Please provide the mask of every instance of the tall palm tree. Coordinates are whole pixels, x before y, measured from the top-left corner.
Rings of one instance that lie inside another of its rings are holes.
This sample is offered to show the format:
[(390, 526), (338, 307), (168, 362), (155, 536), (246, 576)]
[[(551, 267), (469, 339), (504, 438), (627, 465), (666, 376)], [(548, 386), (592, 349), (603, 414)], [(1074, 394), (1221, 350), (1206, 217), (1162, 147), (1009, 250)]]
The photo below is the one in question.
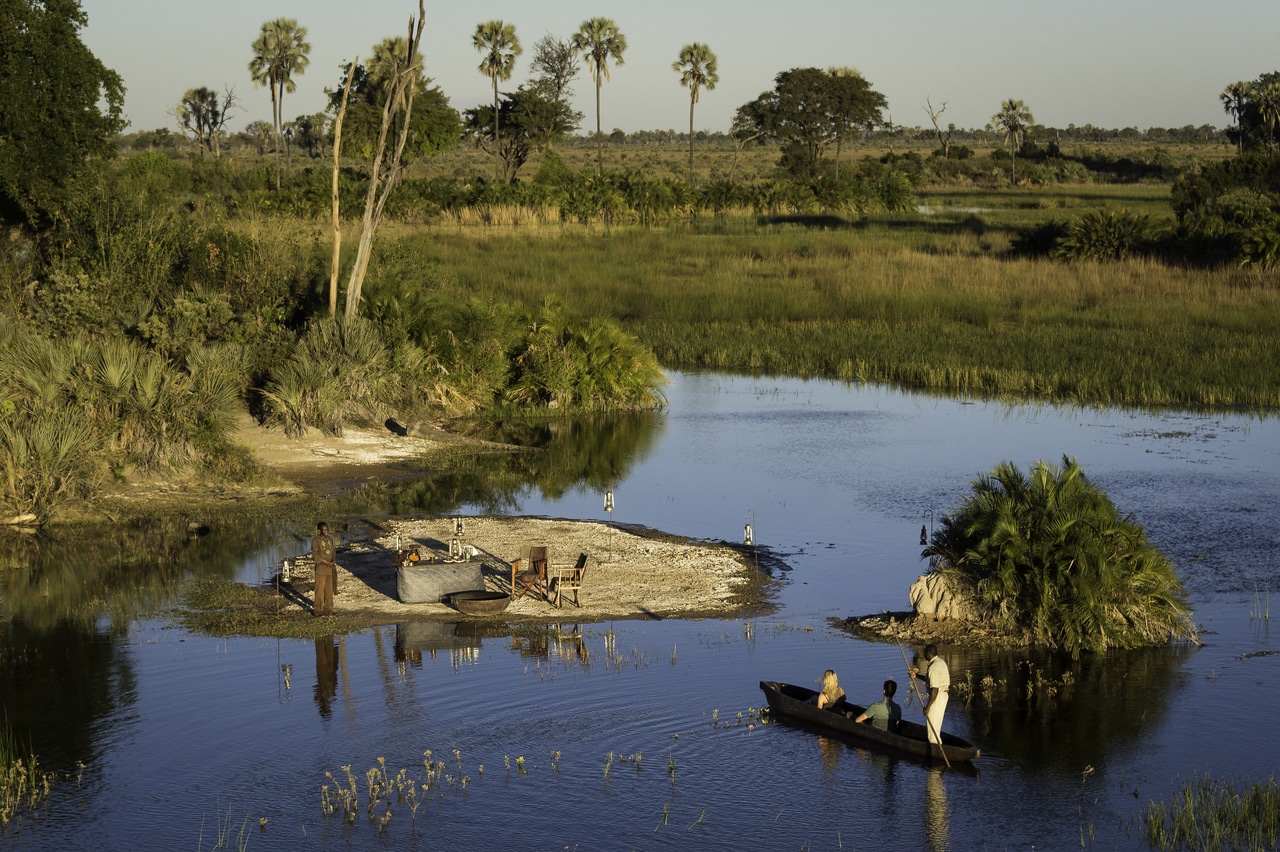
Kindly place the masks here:
[(1273, 80), (1264, 83), (1254, 90), (1254, 97), (1262, 123), (1267, 128), (1269, 148), (1275, 148), (1275, 130), (1280, 121), (1280, 83)]
[(578, 31), (571, 37), (571, 46), (576, 50), (582, 52), (590, 70), (596, 91), (598, 172), (603, 173), (601, 120), (600, 111), (600, 91), (602, 82), (610, 79), (608, 65), (611, 58), (618, 67), (623, 64), (623, 53), (627, 46), (625, 37), (612, 19), (596, 17), (583, 22)]
[(699, 101), (700, 89), (713, 90), (718, 82), (717, 58), (708, 46), (702, 43), (694, 43), (683, 46), (678, 58), (673, 64), (673, 70), (681, 73), (680, 83), (690, 90), (689, 161), (689, 182), (691, 186), (694, 182), (693, 161), (694, 127), (694, 106)]
[(1010, 145), (1011, 159), (1011, 183), (1016, 184), (1016, 152), (1021, 146), (1027, 130), (1035, 121), (1029, 109), (1021, 100), (1010, 99), (1003, 102), (1000, 112), (994, 115), (991, 120), (993, 125), (1005, 132), (1005, 144)]
[(517, 56), (523, 52), (513, 24), (507, 24), (500, 20), (492, 20), (478, 25), (473, 36), (473, 46), (482, 53), (482, 60), (477, 69), (492, 80), (494, 102), (495, 170), (495, 180), (500, 174), (500, 139), (498, 81), (511, 79)]
[(1220, 95), (1225, 111), (1234, 118), (1237, 128), (1238, 153), (1243, 153), (1244, 131), (1242, 120), (1243, 115), (1255, 94), (1254, 86), (1248, 81), (1239, 81), (1229, 85)]
[(282, 103), (285, 92), (292, 93), (297, 89), (292, 75), (302, 75), (309, 63), (310, 44), (306, 41), (307, 29), (298, 25), (297, 19), (280, 18), (263, 23), (259, 36), (251, 45), (255, 54), (248, 67), (255, 86), (267, 85), (271, 94), (273, 122), (276, 140), (276, 189), (280, 190), (279, 155), (282, 146)]

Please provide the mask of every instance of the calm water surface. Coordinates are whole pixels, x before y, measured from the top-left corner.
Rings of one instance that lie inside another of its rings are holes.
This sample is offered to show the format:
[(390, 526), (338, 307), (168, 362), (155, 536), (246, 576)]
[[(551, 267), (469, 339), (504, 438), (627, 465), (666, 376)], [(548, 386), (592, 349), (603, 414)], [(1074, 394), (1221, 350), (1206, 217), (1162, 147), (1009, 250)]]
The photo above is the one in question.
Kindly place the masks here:
[[(881, 849), (1145, 849), (1140, 814), (1202, 772), (1247, 782), (1266, 780), (1280, 763), (1280, 747), (1258, 730), (1280, 701), (1280, 655), (1248, 656), (1277, 647), (1259, 613), (1278, 584), (1276, 510), (1280, 503), (1280, 423), (1241, 416), (1084, 411), (965, 403), (823, 382), (677, 374), (657, 438), (619, 469), (612, 519), (707, 539), (741, 540), (743, 524), (786, 562), (776, 615), (748, 620), (621, 622), (511, 632), (450, 625), (393, 625), (321, 642), (202, 638), (148, 614), (177, 584), (161, 575), (144, 596), (105, 588), (82, 594), (104, 610), (97, 630), (32, 617), (40, 595), (10, 575), (6, 598), (12, 614), (3, 683), (6, 712), (49, 768), (63, 773), (47, 809), (8, 828), (0, 843), (15, 849), (210, 849), (224, 833), (224, 848), (625, 849)], [(919, 530), (954, 505), (972, 478), (1006, 459), (1020, 464), (1073, 456), (1179, 565), (1204, 632), (1205, 646), (1108, 655), (1071, 668), (1074, 684), (1055, 695), (1027, 686), (1027, 677), (1061, 678), (1064, 662), (1036, 655), (944, 648), (954, 676), (991, 677), (1006, 686), (993, 703), (950, 704), (947, 726), (984, 748), (978, 774), (940, 771), (784, 725), (758, 725), (761, 678), (812, 684), (830, 666), (856, 701), (874, 701), (884, 677), (904, 675), (898, 647), (856, 641), (828, 627), (829, 617), (907, 608), (906, 587), (921, 572)], [(364, 804), (370, 768), (420, 778), (426, 750), (445, 765), (417, 808), (398, 803), (384, 826), (385, 804), (348, 822), (321, 813), (321, 787), (354, 776)], [(546, 497), (531, 487), (513, 500), (516, 512), (606, 520), (601, 486)], [(264, 565), (231, 531), (213, 530), (202, 562), (256, 580)], [(57, 568), (46, 568), (39, 582), (59, 589)], [(121, 621), (119, 597), (140, 610)]]

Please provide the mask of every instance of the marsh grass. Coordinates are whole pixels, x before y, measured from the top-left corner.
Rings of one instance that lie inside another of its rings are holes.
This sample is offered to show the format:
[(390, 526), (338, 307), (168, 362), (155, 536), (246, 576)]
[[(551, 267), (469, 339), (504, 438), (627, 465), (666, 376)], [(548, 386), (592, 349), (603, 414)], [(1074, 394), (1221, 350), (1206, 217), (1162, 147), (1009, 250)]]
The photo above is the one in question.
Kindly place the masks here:
[(1255, 584), (1255, 594), (1253, 607), (1250, 612), (1250, 620), (1256, 620), (1254, 619), (1269, 621), (1269, 587), (1258, 588)]
[[(243, 852), (248, 848), (249, 842), (248, 826), (250, 817), (246, 814), (237, 827), (232, 814), (232, 808), (228, 806), (225, 818), (220, 815), (215, 816), (214, 836), (210, 848), (210, 852), (217, 850), (235, 850)], [(204, 826), (202, 819), (200, 834), (197, 843), (197, 850), (203, 850)]]
[[(824, 377), (853, 382), (884, 382), (915, 390), (968, 397), (1036, 399), (1087, 405), (1273, 408), (1280, 405), (1280, 349), (1272, 345), (1280, 322), (1280, 292), (1250, 270), (1173, 267), (1147, 258), (1069, 264), (1004, 256), (1018, 224), (1043, 220), (1058, 211), (1051, 200), (1027, 210), (1014, 207), (982, 213), (900, 214), (869, 218), (842, 229), (760, 224), (750, 219), (649, 229), (617, 227), (606, 233), (569, 225), (517, 230), (461, 229), (431, 235), (431, 254), (454, 274), (442, 284), (444, 298), (486, 297), (535, 304), (550, 293), (584, 315), (616, 316), (670, 368)], [(1098, 189), (1099, 196), (1144, 212), (1168, 203), (1135, 189), (1131, 198)]]
[(1147, 842), (1151, 847), (1169, 852), (1182, 849), (1215, 852), (1222, 850), (1272, 850), (1280, 843), (1280, 787), (1273, 777), (1264, 782), (1256, 782), (1240, 790), (1233, 781), (1204, 776), (1185, 782), (1182, 791), (1174, 795), (1169, 802), (1150, 802), (1143, 820)]
[(0, 824), (7, 825), (24, 814), (37, 810), (49, 796), (53, 783), (53, 776), (41, 769), (37, 757), (30, 748), (19, 740), (6, 717), (0, 722)]

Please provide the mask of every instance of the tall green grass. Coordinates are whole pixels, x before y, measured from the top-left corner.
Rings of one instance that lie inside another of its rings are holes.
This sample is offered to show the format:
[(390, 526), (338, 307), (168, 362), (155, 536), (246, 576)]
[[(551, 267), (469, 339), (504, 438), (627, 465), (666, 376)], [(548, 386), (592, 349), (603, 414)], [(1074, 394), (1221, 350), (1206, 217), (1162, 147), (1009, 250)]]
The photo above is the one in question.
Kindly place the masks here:
[(1171, 852), (1182, 849), (1215, 852), (1222, 850), (1273, 850), (1280, 844), (1280, 787), (1273, 777), (1264, 782), (1258, 782), (1239, 790), (1235, 783), (1205, 776), (1185, 783), (1182, 790), (1169, 802), (1150, 802), (1143, 820), (1148, 844), (1154, 848)]
[(1177, 268), (1146, 259), (1066, 264), (1005, 256), (1013, 224), (996, 212), (987, 220), (973, 221), (974, 214), (885, 216), (843, 228), (762, 225), (749, 219), (656, 229), (553, 226), (537, 229), (442, 229), (401, 240), (424, 240), (425, 252), (453, 274), (439, 284), (443, 296), (495, 298), (534, 304), (550, 293), (583, 314), (616, 316), (670, 368), (760, 372), (889, 383), (926, 391), (973, 396), (1035, 398), (1095, 405), (1274, 408), (1280, 404), (1280, 291), (1250, 270)]

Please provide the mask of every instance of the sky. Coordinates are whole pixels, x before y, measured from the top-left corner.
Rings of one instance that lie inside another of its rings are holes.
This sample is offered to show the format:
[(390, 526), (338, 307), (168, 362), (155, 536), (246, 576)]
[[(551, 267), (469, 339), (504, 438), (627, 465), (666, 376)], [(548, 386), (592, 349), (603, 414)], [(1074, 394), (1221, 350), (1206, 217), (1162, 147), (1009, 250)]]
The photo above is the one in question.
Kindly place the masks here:
[[(513, 24), (525, 50), (505, 91), (528, 79), (534, 43), (546, 33), (567, 40), (588, 17), (612, 17), (629, 42), (623, 58), (601, 90), (601, 124), (605, 132), (688, 128), (689, 97), (672, 66), (683, 44), (705, 42), (718, 56), (720, 84), (702, 94), (694, 115), (697, 130), (727, 131), (736, 108), (771, 89), (776, 73), (794, 67), (854, 66), (889, 101), (885, 116), (897, 125), (930, 127), (925, 104), (947, 105), (940, 121), (964, 128), (984, 127), (1006, 98), (1022, 99), (1042, 125), (1092, 125), (1108, 128), (1229, 124), (1217, 95), (1230, 83), (1280, 69), (1280, 2), (1269, 0), (1078, 0), (1072, 3), (1018, 0), (885, 0), (875, 3), (853, 0), (644, 0), (640, 2), (495, 0), (445, 4), (428, 1), (423, 42), (426, 72), (460, 111), (491, 101), (491, 82), (479, 72), (472, 36), (479, 22), (497, 19)], [(265, 21), (286, 16), (308, 29), (311, 62), (283, 103), (286, 119), (323, 110), (325, 89), (340, 85), (340, 66), (389, 35), (403, 35), (418, 6), (412, 0), (80, 0), (89, 22), (80, 36), (98, 58), (121, 75), (127, 88), (125, 111), (132, 131), (176, 126), (167, 113), (190, 87), (233, 88), (243, 109), (228, 124), (230, 131), (272, 116), (267, 89), (255, 89), (247, 71), (252, 44)], [(595, 127), (594, 87), (584, 67), (575, 87), (574, 106), (584, 113), (583, 131)]]

